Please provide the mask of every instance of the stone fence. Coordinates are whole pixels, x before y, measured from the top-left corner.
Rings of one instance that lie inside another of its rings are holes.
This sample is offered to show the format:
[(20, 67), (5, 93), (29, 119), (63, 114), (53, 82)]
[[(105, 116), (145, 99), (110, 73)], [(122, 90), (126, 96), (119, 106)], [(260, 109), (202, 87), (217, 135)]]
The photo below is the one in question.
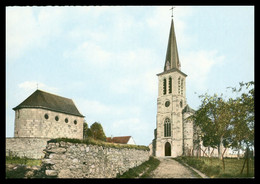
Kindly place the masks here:
[(149, 159), (149, 151), (145, 150), (132, 149), (126, 148), (113, 148), (105, 147), (94, 145), (89, 145), (78, 143), (60, 142), (58, 143), (50, 143), (49, 142), (45, 150), (45, 157), (43, 160), (43, 167), (45, 167), (45, 174), (49, 176), (56, 176), (59, 178), (115, 178), (118, 173), (121, 174), (125, 172), (131, 168), (135, 167), (141, 164)]
[(44, 154), (43, 149), (45, 149), (47, 144), (47, 141), (51, 139), (47, 138), (32, 138), (21, 137), (17, 138), (6, 138), (6, 156), (14, 156), (31, 158), (36, 159), (40, 159), (44, 157)]

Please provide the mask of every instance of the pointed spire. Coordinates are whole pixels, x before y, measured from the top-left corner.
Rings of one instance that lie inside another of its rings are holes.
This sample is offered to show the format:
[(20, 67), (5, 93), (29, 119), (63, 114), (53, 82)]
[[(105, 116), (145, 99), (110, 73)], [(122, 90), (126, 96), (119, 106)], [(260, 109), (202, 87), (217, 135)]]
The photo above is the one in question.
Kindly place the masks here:
[[(180, 61), (179, 61), (177, 45), (175, 33), (174, 28), (173, 18), (171, 21), (171, 26), (169, 36), (167, 51), (166, 56), (164, 68), (164, 72), (165, 71), (169, 69), (176, 68), (180, 70)], [(170, 66), (167, 66), (168, 65)]]

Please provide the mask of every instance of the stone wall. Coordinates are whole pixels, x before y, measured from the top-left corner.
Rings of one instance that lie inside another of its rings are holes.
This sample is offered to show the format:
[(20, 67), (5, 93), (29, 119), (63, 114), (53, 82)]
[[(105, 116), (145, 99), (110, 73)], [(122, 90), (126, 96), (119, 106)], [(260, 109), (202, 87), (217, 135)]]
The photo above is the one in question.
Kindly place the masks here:
[(122, 174), (131, 168), (135, 167), (141, 164), (149, 159), (149, 151), (139, 150), (135, 149), (121, 148), (118, 149), (114, 148), (110, 148), (94, 145), (79, 144), (77, 143), (59, 142), (61, 143), (49, 143), (45, 150), (45, 157), (43, 160), (43, 166), (46, 170), (45, 171), (46, 175), (51, 176), (56, 176), (59, 178), (115, 178), (118, 173)]
[(26, 137), (57, 138), (66, 137), (68, 138), (83, 139), (83, 124), (84, 118), (82, 117), (52, 111), (44, 109), (36, 108), (25, 108), (16, 110), (15, 119), (15, 126), (14, 137)]
[(27, 156), (25, 157), (36, 159), (40, 159), (44, 157), (44, 154), (43, 149), (45, 149), (47, 144), (47, 141), (51, 139), (43, 138), (6, 138), (6, 156), (10, 156), (10, 153), (17, 156), (22, 157)]
[(183, 115), (183, 154), (188, 156), (192, 154), (192, 150), (194, 149), (193, 145), (194, 139), (193, 133), (194, 135), (194, 129), (193, 122), (192, 120), (188, 120), (186, 119), (192, 115), (192, 113), (190, 112), (185, 112)]

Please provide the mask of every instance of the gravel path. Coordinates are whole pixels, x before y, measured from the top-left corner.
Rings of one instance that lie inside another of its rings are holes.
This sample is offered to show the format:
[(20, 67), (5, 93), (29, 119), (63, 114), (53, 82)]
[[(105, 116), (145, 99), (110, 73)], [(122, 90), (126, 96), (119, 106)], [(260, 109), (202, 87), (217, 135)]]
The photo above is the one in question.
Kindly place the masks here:
[(178, 162), (174, 160), (171, 158), (156, 158), (159, 159), (161, 161), (159, 165), (151, 174), (152, 178), (196, 178), (196, 176), (186, 167), (182, 165)]

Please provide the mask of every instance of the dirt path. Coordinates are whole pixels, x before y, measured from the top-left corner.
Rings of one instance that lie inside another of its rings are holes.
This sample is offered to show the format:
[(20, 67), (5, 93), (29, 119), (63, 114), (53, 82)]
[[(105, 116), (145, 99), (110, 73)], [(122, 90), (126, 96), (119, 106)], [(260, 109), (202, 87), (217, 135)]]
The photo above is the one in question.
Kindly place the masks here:
[(174, 160), (171, 158), (156, 158), (159, 159), (161, 162), (157, 168), (157, 169), (152, 172), (151, 174), (152, 178), (196, 178), (196, 176), (186, 167), (182, 165), (178, 162)]

